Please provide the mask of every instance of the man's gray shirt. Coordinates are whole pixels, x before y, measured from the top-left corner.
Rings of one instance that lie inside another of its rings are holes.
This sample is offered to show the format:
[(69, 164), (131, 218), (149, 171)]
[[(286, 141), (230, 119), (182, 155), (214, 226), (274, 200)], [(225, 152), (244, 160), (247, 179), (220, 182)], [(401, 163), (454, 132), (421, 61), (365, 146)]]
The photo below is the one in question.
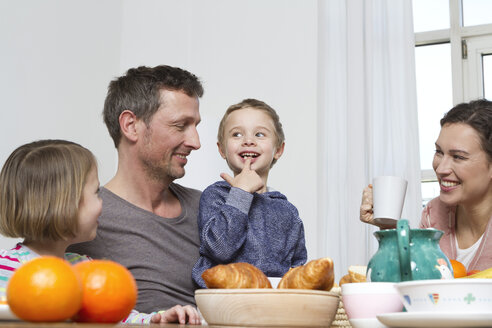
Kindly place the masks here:
[(138, 286), (138, 297), (136, 309), (142, 312), (151, 312), (169, 308), (177, 304), (184, 305), (190, 304), (195, 306), (194, 293), (197, 286), (193, 281), (191, 275), (192, 268), (199, 256), (199, 240), (197, 220), (199, 201), (201, 192), (172, 183), (169, 188), (177, 197), (181, 204), (182, 214), (175, 218), (164, 218), (131, 204), (105, 188), (101, 188), (100, 195), (103, 200), (103, 209), (98, 221), (97, 237), (92, 241), (76, 244), (69, 247), (68, 251), (87, 255), (95, 259), (109, 259), (120, 263), (129, 269), (135, 278)]

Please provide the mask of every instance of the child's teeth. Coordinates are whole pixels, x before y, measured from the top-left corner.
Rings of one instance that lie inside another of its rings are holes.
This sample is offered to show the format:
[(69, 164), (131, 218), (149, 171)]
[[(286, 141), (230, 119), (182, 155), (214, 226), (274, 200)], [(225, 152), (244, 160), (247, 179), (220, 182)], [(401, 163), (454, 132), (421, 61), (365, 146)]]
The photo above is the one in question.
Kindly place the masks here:
[(252, 153), (244, 153), (240, 156), (245, 157), (256, 157), (256, 154)]

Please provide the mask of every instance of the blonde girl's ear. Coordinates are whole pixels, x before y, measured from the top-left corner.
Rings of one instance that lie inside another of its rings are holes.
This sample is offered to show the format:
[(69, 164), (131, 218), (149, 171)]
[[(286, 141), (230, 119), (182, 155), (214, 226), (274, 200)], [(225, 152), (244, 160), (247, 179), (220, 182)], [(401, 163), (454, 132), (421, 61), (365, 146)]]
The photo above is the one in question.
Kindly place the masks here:
[(138, 137), (138, 131), (137, 126), (138, 120), (136, 116), (132, 111), (128, 110), (124, 110), (120, 115), (119, 117), (119, 121), (121, 133), (127, 139), (133, 142), (137, 141)]
[(220, 154), (223, 159), (226, 159), (225, 151), (223, 151), (223, 150), (220, 143), (218, 142), (217, 141), (218, 150)]
[(274, 159), (277, 160), (280, 158), (284, 151), (285, 143), (286, 142), (282, 142), (282, 143), (277, 149), (274, 155)]

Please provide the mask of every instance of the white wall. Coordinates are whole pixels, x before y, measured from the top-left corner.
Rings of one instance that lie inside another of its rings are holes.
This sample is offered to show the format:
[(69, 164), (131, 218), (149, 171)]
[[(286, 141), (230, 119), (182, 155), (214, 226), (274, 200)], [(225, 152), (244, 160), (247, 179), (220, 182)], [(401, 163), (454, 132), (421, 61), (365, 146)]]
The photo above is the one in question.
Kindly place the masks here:
[[(121, 21), (121, 5), (119, 1), (105, 1), (91, 0), (82, 2), (49, 0), (45, 1), (16, 1), (0, 0), (0, 90), (2, 127), (0, 131), (0, 163), (3, 164), (10, 153), (20, 145), (37, 139), (52, 138), (68, 139), (78, 142), (92, 150), (99, 160), (101, 180), (107, 180), (116, 167), (116, 155), (112, 148), (112, 143), (102, 122), (101, 111), (106, 91), (107, 84), (111, 78), (119, 73)], [(0, 239), (0, 248), (9, 247), (13, 241), (6, 239)]]
[[(0, 0), (0, 93), (2, 101), (1, 115), (4, 127), (0, 130), (0, 160), (2, 164), (13, 149), (24, 143), (40, 138), (64, 138), (78, 142), (92, 150), (99, 160), (101, 184), (110, 179), (116, 169), (116, 153), (100, 116), (108, 82), (133, 66), (166, 64), (185, 68), (200, 77), (204, 83), (205, 93), (200, 106), (202, 121), (199, 128), (202, 148), (190, 157), (186, 176), (178, 182), (201, 190), (220, 178), (218, 173), (229, 170), (216, 150), (216, 132), (220, 118), (229, 105), (250, 97), (264, 100), (278, 111), (286, 133), (286, 151), (270, 174), (269, 185), (282, 192), (297, 206), (305, 225), (308, 254), (311, 259), (331, 254), (317, 254), (317, 198), (316, 155), (319, 148), (316, 129), (317, 109), (317, 0), (250, 0), (246, 1), (230, 0), (182, 1), (160, 0), (104, 0), (65, 1), (61, 0), (19, 1)], [(11, 240), (1, 239), (0, 248), (9, 247)]]

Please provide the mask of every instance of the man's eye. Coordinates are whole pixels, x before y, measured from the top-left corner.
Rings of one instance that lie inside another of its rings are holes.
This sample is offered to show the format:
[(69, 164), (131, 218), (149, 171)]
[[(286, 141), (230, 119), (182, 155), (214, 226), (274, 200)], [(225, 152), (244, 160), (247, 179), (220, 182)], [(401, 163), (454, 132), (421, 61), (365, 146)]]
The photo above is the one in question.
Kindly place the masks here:
[(458, 155), (453, 155), (453, 158), (459, 160), (465, 160), (466, 158), (462, 156)]
[(444, 153), (440, 150), (436, 149), (435, 152), (436, 155), (441, 155)]

